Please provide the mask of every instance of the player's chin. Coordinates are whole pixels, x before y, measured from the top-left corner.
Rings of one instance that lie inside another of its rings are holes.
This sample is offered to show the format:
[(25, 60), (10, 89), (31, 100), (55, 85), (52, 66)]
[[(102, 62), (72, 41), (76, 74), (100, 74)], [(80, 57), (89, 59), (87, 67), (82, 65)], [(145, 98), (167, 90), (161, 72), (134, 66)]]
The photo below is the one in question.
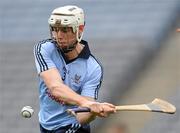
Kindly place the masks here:
[(65, 42), (59, 42), (59, 44), (63, 49), (63, 47), (67, 47), (67, 43)]
[(62, 49), (66, 49), (68, 45), (69, 44), (63, 43), (59, 43), (60, 48)]

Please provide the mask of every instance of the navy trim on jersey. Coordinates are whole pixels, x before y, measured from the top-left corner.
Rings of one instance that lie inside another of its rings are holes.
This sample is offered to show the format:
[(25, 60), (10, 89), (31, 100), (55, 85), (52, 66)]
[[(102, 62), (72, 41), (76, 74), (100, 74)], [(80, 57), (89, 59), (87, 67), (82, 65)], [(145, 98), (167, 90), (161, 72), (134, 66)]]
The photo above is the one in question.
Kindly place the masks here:
[(37, 55), (37, 45), (38, 45), (37, 43), (34, 47), (34, 51), (37, 61), (38, 62), (40, 67), (40, 71), (42, 71), (41, 64), (40, 66), (41, 62), (41, 59), (40, 61)]
[[(42, 44), (39, 44), (39, 47), (37, 53), (39, 55), (39, 59), (40, 57), (43, 63), (44, 68), (43, 71), (48, 70), (48, 67), (40, 51), (41, 51), (41, 48)], [(42, 71), (41, 70), (41, 72), (42, 72)]]
[(39, 51), (40, 53), (39, 48), (40, 45), (38, 43), (35, 47), (35, 55), (40, 67), (40, 72), (42, 72), (45, 68), (45, 67), (41, 59), (40, 55)]
[(50, 42), (53, 40), (49, 39), (45, 39), (47, 40), (44, 40), (38, 43), (35, 47), (35, 55), (39, 64), (40, 68), (40, 72), (44, 71), (49, 69), (47, 64), (44, 59), (41, 53), (41, 48), (42, 44), (44, 44), (46, 42)]
[(91, 53), (91, 55), (96, 61), (100, 66), (101, 68), (101, 73), (102, 71), (100, 81), (95, 90), (95, 94), (94, 94), (96, 101), (98, 98), (98, 93), (99, 89), (101, 86), (103, 79), (103, 74), (104, 70), (102, 65), (98, 59), (96, 57), (95, 59), (95, 55), (94, 57)]

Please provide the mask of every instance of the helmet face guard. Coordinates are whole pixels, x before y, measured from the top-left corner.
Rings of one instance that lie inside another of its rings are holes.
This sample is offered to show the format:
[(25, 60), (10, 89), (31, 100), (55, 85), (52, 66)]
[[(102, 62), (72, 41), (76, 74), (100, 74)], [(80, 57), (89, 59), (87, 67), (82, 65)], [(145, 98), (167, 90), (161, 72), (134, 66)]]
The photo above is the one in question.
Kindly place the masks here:
[(72, 27), (73, 31), (74, 34), (77, 30), (78, 27), (79, 29), (78, 24), (78, 22), (76, 21), (74, 16), (65, 16), (55, 15), (51, 15), (51, 17), (50, 17), (48, 22), (49, 22), (50, 27)]

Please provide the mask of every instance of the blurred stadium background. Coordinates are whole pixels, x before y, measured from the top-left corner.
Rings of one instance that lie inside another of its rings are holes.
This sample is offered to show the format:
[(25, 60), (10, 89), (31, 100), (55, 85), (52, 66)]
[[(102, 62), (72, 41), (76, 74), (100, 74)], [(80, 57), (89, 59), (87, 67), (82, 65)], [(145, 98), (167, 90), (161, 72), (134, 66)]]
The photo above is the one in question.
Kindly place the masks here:
[[(128, 131), (125, 133), (178, 133), (180, 129), (180, 75), (180, 33), (176, 33), (176, 29), (180, 23), (180, 0), (85, 0), (30, 0), (32, 1), (17, 0), (13, 1), (9, 0), (0, 0), (0, 92), (0, 133), (39, 133), (39, 127), (37, 115), (39, 109), (38, 98), (37, 79), (33, 56), (33, 48), (34, 44), (41, 40), (49, 37), (49, 31), (47, 21), (52, 10), (57, 7), (69, 4), (74, 4), (83, 8), (86, 15), (86, 27), (84, 35), (84, 39), (89, 41), (90, 46), (93, 52), (100, 60), (104, 67), (104, 82), (101, 88), (99, 96), (99, 101), (104, 101), (111, 102), (115, 104), (133, 104), (149, 102), (156, 97), (167, 100), (176, 105), (177, 111), (175, 115), (141, 112), (120, 112), (105, 119), (98, 119), (92, 123), (93, 133), (113, 133), (112, 126), (114, 125), (121, 126), (121, 123)], [(31, 105), (35, 110), (35, 115), (30, 119), (23, 119), (20, 115), (20, 109), (26, 105)]]

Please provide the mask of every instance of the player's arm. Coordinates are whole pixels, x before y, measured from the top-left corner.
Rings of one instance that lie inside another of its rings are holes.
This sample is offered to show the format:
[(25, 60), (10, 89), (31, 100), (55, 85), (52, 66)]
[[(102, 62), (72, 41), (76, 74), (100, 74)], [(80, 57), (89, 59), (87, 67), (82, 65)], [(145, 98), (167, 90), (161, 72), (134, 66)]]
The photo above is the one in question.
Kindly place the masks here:
[(44, 81), (51, 94), (55, 97), (59, 99), (58, 100), (62, 101), (66, 104), (77, 105), (81, 106), (84, 105), (84, 104), (90, 102), (87, 99), (81, 96), (76, 93), (66, 85), (64, 84), (58, 71), (56, 68), (50, 68), (49, 70), (41, 72), (40, 75), (41, 77)]

